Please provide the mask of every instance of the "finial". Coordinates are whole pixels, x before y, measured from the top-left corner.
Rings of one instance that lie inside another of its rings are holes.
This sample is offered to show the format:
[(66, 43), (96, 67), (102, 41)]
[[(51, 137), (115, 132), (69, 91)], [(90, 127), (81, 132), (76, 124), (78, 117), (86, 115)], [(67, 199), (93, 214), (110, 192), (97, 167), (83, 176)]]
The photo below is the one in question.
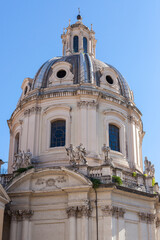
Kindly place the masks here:
[(63, 34), (65, 34), (65, 28), (63, 28)]
[(80, 8), (78, 8), (79, 15), (78, 13), (77, 18), (77, 20), (80, 21), (82, 20), (82, 18), (80, 14)]
[(91, 24), (91, 32), (93, 29), (93, 24)]
[(71, 20), (69, 18), (69, 25), (70, 27)]

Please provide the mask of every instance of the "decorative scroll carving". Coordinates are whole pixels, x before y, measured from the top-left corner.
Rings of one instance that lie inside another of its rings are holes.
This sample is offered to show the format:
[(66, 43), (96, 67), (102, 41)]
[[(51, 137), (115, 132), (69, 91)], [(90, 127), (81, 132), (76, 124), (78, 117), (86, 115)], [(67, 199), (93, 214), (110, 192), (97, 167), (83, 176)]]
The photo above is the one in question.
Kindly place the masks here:
[(32, 216), (34, 212), (33, 210), (26, 209), (24, 210), (8, 210), (8, 215), (12, 217), (13, 220), (19, 220), (30, 219)]
[(68, 207), (66, 210), (66, 212), (69, 218), (71, 217), (75, 217), (76, 216), (77, 208), (78, 207)]
[(129, 114), (127, 118), (129, 123), (134, 123), (135, 125), (136, 121), (135, 117), (134, 117), (130, 115)]
[(105, 143), (102, 148), (102, 151), (104, 155), (104, 163), (106, 164), (113, 165), (112, 162), (112, 158), (109, 157), (110, 148), (108, 145), (107, 147)]
[(155, 214), (152, 214), (140, 212), (139, 214), (138, 212), (139, 220), (147, 223), (153, 223), (155, 219)]
[(104, 216), (111, 216), (112, 214), (112, 206), (106, 205), (108, 206), (105, 206), (101, 208), (103, 215)]
[(36, 113), (42, 112), (41, 111), (42, 108), (37, 106), (35, 107), (33, 107), (24, 111), (24, 115), (28, 115), (35, 112)]
[(95, 102), (94, 100), (90, 102), (88, 101), (81, 101), (77, 103), (77, 105), (79, 108), (86, 107), (90, 107), (95, 108), (97, 106), (97, 102)]
[(32, 157), (32, 154), (29, 149), (28, 149), (26, 153), (23, 150), (23, 153), (20, 149), (19, 152), (14, 155), (15, 157), (14, 162), (13, 160), (13, 164), (12, 166), (14, 170), (16, 170), (20, 168), (23, 168), (28, 167), (32, 165), (31, 161)]
[(111, 215), (115, 217), (115, 218), (119, 218), (119, 217), (123, 218), (125, 213), (125, 209), (114, 206), (107, 205), (107, 206), (102, 207), (102, 209), (101, 209), (104, 217), (105, 216), (111, 216)]
[(66, 214), (67, 212), (68, 217), (75, 217), (79, 218), (83, 216), (89, 217), (91, 216), (92, 208), (91, 209), (90, 205), (81, 205), (83, 206), (78, 206), (68, 207), (66, 210)]
[(145, 167), (145, 171), (143, 172), (149, 176), (154, 177), (155, 173), (155, 169), (153, 164), (151, 164), (151, 163), (147, 158), (146, 156), (145, 158), (145, 162), (144, 160)]
[(85, 164), (85, 165), (87, 164), (86, 157), (86, 151), (84, 147), (82, 147), (83, 145), (81, 144), (75, 148), (73, 145), (74, 144), (70, 144), (69, 148), (66, 148), (67, 154), (69, 156), (69, 160), (70, 164), (74, 166), (76, 165)]
[(156, 226), (157, 228), (160, 227), (160, 219), (158, 217), (156, 221)]

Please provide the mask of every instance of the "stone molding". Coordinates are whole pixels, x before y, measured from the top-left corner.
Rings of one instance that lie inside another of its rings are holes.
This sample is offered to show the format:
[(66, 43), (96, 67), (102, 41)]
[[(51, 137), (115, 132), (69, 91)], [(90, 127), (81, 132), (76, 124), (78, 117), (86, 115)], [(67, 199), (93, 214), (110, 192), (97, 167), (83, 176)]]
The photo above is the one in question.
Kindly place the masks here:
[(103, 216), (112, 216), (116, 218), (124, 218), (124, 215), (126, 211), (125, 210), (125, 209), (114, 206), (107, 205), (101, 208)]
[(83, 205), (81, 206), (72, 206), (67, 208), (66, 211), (66, 212), (68, 216), (68, 218), (73, 217), (74, 217), (80, 218), (84, 216), (86, 217), (90, 217), (91, 215), (92, 209), (88, 204), (87, 206)]
[(37, 106), (35, 107), (33, 107), (24, 111), (24, 114), (25, 116), (30, 114), (33, 113), (40, 113), (42, 108)]
[(139, 219), (141, 221), (147, 223), (154, 223), (155, 218), (155, 214), (153, 214), (141, 212), (138, 213)]
[(116, 96), (108, 96), (108, 95), (103, 93), (99, 94), (94, 88), (94, 90), (92, 89), (89, 91), (85, 89), (81, 89), (77, 91), (77, 89), (73, 88), (75, 90), (71, 92), (70, 91), (66, 91), (66, 89), (61, 89), (64, 91), (56, 91), (44, 92), (42, 89), (38, 89), (34, 94), (30, 95), (27, 96), (27, 99), (25, 98), (19, 102), (18, 106), (17, 107), (13, 113), (10, 120), (8, 120), (8, 121), (12, 120), (15, 115), (22, 109), (23, 105), (27, 103), (28, 101), (32, 101), (38, 99), (50, 98), (68, 96), (74, 96), (82, 94), (85, 95), (89, 95), (87, 94), (93, 95), (93, 92), (97, 97), (98, 95), (102, 98), (100, 99), (105, 99), (109, 101), (116, 102), (117, 104), (121, 104), (121, 105), (126, 107), (127, 106), (127, 102), (122, 99), (117, 99)]
[(17, 220), (22, 221), (20, 220), (30, 219), (32, 216), (34, 212), (33, 210), (26, 209), (24, 210), (8, 210), (8, 214), (12, 219), (13, 220)]
[(77, 102), (77, 106), (80, 108), (88, 108), (86, 107), (96, 108), (97, 104), (97, 102), (95, 102), (94, 100), (90, 102), (88, 101), (83, 101)]

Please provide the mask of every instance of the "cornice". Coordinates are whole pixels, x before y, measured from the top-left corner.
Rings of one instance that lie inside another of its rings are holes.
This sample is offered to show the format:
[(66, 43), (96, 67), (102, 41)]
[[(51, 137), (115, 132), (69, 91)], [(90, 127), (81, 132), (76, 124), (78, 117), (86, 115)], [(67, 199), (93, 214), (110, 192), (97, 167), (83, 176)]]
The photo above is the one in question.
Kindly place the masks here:
[[(12, 119), (14, 118), (16, 114), (30, 102), (34, 102), (37, 103), (37, 101), (40, 101), (51, 98), (63, 97), (67, 97), (83, 95), (87, 95), (98, 96), (99, 98), (100, 99), (107, 100), (125, 107), (128, 107), (128, 99), (122, 96), (108, 91), (108, 92), (101, 88), (96, 86), (91, 86), (88, 84), (79, 85), (81, 84), (78, 85), (68, 86), (67, 85), (61, 86), (61, 88), (54, 87), (42, 89), (39, 89), (31, 91), (28, 95), (21, 100), (19, 102), (16, 109), (15, 110), (12, 114), (10, 120), (8, 120), (8, 125), (11, 126)], [(133, 103), (130, 107), (134, 110), (138, 111), (137, 110), (137, 109)], [(139, 113), (141, 115), (140, 110)]]

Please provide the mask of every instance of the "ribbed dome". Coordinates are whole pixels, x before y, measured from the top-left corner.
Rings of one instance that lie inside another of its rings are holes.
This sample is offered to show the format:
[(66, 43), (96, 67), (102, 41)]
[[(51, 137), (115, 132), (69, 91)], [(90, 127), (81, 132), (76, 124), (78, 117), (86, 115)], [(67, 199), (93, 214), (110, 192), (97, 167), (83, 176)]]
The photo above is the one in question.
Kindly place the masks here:
[[(61, 70), (63, 70), (63, 64), (69, 64), (70, 68), (70, 71), (73, 75), (73, 81), (69, 84), (79, 84), (88, 83), (92, 88), (96, 86), (103, 89), (115, 92), (125, 97), (125, 98), (133, 100), (132, 93), (126, 81), (120, 73), (112, 66), (89, 56), (90, 55), (81, 53), (67, 56), (60, 57), (56, 57), (49, 60), (42, 65), (35, 76), (32, 86), (32, 90), (38, 88), (46, 88), (50, 87), (50, 81), (54, 82), (55, 75), (53, 75), (54, 66), (60, 66)], [(65, 85), (65, 79), (61, 84)]]

